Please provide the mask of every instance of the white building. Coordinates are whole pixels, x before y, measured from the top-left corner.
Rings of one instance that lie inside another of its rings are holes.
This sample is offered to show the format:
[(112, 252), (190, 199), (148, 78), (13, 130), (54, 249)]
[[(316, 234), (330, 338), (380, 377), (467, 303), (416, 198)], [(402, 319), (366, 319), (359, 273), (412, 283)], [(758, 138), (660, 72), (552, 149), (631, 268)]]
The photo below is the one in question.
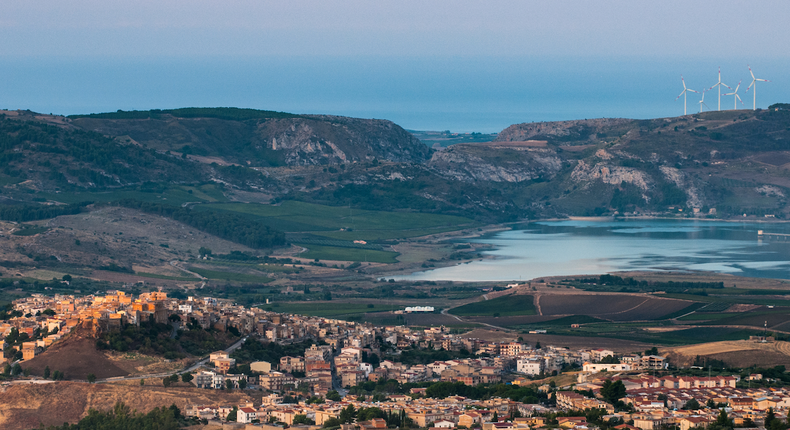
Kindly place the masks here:
[(591, 363), (584, 363), (583, 368), (583, 372), (599, 372), (606, 371), (610, 372), (617, 371), (630, 371), (632, 367), (628, 364), (622, 363), (613, 364)]
[(522, 373), (533, 376), (541, 374), (544, 370), (544, 365), (545, 361), (539, 358), (522, 358), (517, 361), (517, 372)]
[(252, 421), (257, 419), (257, 412), (255, 409), (247, 407), (243, 407), (238, 409), (237, 414), (237, 422), (244, 423), (251, 423)]

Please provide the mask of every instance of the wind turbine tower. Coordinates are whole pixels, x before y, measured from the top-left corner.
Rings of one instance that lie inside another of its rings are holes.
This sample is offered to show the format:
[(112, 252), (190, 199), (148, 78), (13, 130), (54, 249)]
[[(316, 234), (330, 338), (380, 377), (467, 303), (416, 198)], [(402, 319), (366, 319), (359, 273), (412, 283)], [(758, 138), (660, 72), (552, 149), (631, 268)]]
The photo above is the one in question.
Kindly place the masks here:
[(755, 77), (750, 67), (751, 66), (747, 66), (753, 79), (746, 91), (748, 92), (751, 87), (754, 86), (753, 99), (753, 110), (756, 110), (756, 83), (757, 81), (766, 82), (772, 82), (768, 80), (755, 78)]
[(680, 96), (684, 96), (684, 116), (687, 115), (687, 92), (691, 92), (698, 93), (698, 91), (692, 90), (687, 88), (684, 80), (681, 74), (681, 79), (683, 86), (683, 90), (677, 98), (676, 96), (676, 101), (678, 100)]
[(701, 91), (702, 96), (701, 100), (698, 102), (700, 105), (700, 114), (702, 111), (702, 107), (703, 105), (710, 110), (709, 106), (704, 102), (704, 98), (706, 91), (706, 90)]
[(734, 96), (734, 110), (737, 110), (737, 101), (741, 101), (742, 105), (744, 104), (737, 93), (738, 90), (741, 83), (741, 81), (739, 81), (736, 87), (737, 88), (733, 91), (734, 92), (722, 94), (725, 96), (730, 96), (730, 95)]
[(718, 87), (718, 106), (717, 110), (720, 111), (721, 109), (721, 86), (723, 85), (731, 90), (732, 88), (721, 82), (721, 75), (720, 68), (719, 66), (718, 77), (718, 82), (708, 90), (711, 90), (716, 87)]

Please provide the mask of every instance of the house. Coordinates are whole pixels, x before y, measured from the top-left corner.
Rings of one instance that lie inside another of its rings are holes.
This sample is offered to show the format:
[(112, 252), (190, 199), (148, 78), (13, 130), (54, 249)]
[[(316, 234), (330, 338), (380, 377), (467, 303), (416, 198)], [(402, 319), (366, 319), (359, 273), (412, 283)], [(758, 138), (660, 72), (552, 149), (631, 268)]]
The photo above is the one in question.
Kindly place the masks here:
[(678, 425), (680, 428), (680, 430), (689, 430), (693, 428), (702, 428), (707, 427), (712, 420), (711, 418), (698, 416), (691, 416), (689, 417), (685, 417), (678, 420)]
[(237, 422), (244, 423), (252, 423), (253, 420), (257, 420), (257, 412), (255, 409), (248, 407), (243, 407), (237, 410)]
[(434, 422), (433, 428), (453, 428), (455, 427), (455, 423), (451, 421), (445, 420), (441, 420)]
[(586, 417), (557, 417), (559, 428), (574, 428), (578, 426), (586, 426), (587, 424)]

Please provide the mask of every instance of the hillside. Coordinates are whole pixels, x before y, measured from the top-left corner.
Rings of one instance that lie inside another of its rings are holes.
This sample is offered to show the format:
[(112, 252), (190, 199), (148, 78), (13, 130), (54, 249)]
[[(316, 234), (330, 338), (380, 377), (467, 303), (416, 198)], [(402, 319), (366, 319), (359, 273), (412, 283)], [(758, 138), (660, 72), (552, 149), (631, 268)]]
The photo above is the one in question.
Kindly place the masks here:
[(390, 121), (227, 108), (194, 108), (106, 113), (67, 117), (37, 114), (29, 111), (3, 111), (0, 117), (0, 210), (0, 218), (10, 221), (31, 221), (95, 210), (102, 204), (121, 205), (176, 219), (200, 231), (256, 249), (285, 246), (283, 231), (303, 234), (304, 229), (261, 224), (246, 213), (225, 212), (222, 205), (233, 202), (272, 203), (295, 201), (368, 210), (455, 215), (486, 223), (539, 218), (611, 214), (688, 215), (726, 218), (739, 216), (788, 218), (787, 197), (790, 186), (790, 110), (775, 109), (712, 112), (653, 120), (599, 119), (517, 124), (504, 129), (495, 139), (464, 142), (433, 150)]
[(219, 158), (227, 162), (257, 167), (324, 165), (351, 163), (375, 159), (399, 162), (424, 162), (430, 155), (430, 149), (400, 127), (389, 121), (321, 115), (296, 115), (247, 109), (178, 109), (163, 111), (126, 112), (69, 117), (71, 124), (83, 130), (120, 137), (144, 146), (163, 151), (174, 151), (190, 155)]
[(112, 409), (116, 402), (122, 402), (131, 409), (146, 413), (154, 408), (174, 404), (183, 412), (188, 405), (218, 404), (237, 404), (255, 401), (249, 395), (239, 392), (229, 392), (222, 390), (208, 390), (185, 386), (172, 386), (167, 388), (149, 385), (141, 386), (135, 380), (133, 384), (125, 385), (103, 384), (92, 384), (73, 382), (59, 382), (44, 384), (18, 384), (0, 388), (0, 395), (4, 399), (0, 404), (0, 427), (9, 430), (37, 428), (40, 426), (61, 425), (65, 422), (75, 423), (87, 414), (90, 408), (104, 411)]

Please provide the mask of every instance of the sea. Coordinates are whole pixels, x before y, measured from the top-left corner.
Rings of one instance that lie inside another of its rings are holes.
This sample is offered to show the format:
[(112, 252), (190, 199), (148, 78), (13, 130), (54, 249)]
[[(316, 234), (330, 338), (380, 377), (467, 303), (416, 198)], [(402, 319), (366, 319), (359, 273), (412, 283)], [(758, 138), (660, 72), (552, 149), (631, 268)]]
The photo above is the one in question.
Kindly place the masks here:
[[(682, 90), (681, 73), (690, 89), (701, 91), (716, 83), (718, 66), (722, 68), (722, 80), (733, 88), (742, 80), (739, 94), (743, 102), (737, 108), (752, 108), (752, 92), (745, 92), (751, 79), (746, 64), (750, 64), (758, 77), (773, 80), (758, 87), (757, 106), (764, 108), (773, 103), (790, 101), (790, 81), (783, 78), (790, 67), (790, 59), (750, 58), (739, 52), (728, 58), (658, 58), (647, 55), (637, 57), (533, 57), (515, 55), (508, 57), (391, 57), (387, 56), (343, 57), (331, 56), (191, 57), (46, 57), (0, 56), (0, 109), (29, 109), (40, 113), (72, 114), (185, 107), (242, 107), (306, 114), (328, 114), (392, 120), (406, 129), (494, 133), (516, 123), (607, 117), (656, 118), (683, 115), (683, 99), (675, 99)], [(702, 107), (699, 94), (688, 93), (687, 113), (718, 108), (717, 94), (709, 92)], [(733, 96), (722, 97), (722, 109), (733, 109)]]
[(790, 223), (734, 222), (698, 220), (645, 219), (603, 221), (570, 220), (533, 222), (471, 240), (477, 244), (489, 244), (490, 248), (482, 252), (482, 258), (466, 263), (418, 272), (394, 278), (401, 280), (495, 281), (525, 281), (549, 276), (595, 274), (628, 271), (716, 272), (740, 276), (790, 279)]

